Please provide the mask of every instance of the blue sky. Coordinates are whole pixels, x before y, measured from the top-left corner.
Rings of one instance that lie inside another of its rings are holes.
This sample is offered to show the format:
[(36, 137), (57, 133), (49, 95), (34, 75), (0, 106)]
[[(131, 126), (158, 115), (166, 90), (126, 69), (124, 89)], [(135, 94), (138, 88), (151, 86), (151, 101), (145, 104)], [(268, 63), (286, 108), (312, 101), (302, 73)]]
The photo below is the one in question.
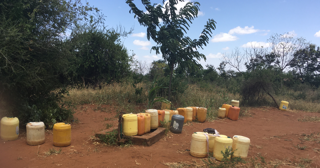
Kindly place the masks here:
[[(267, 39), (272, 35), (276, 33), (281, 34), (288, 32), (295, 37), (303, 37), (309, 42), (320, 46), (320, 0), (229, 0), (199, 0), (200, 4), (200, 15), (193, 22), (187, 35), (193, 39), (198, 38), (206, 22), (209, 18), (214, 19), (217, 23), (209, 43), (201, 52), (207, 56), (206, 63), (203, 59), (199, 62), (204, 66), (210, 64), (217, 67), (222, 60), (221, 55), (229, 53), (237, 47), (241, 49), (248, 45), (268, 46)], [(151, 47), (155, 45), (152, 40), (148, 41), (145, 35), (146, 31), (146, 27), (141, 26), (135, 18), (133, 13), (129, 13), (130, 7), (124, 2), (127, 0), (110, 0), (106, 1), (98, 0), (86, 0), (89, 4), (99, 8), (106, 17), (106, 25), (110, 28), (114, 28), (120, 25), (124, 27), (128, 30), (132, 27), (134, 28), (133, 34), (124, 39), (123, 42), (128, 51), (132, 51), (136, 54), (135, 58), (140, 61), (150, 63), (154, 60), (161, 59), (161, 55), (156, 55), (154, 51), (150, 52)], [(140, 10), (145, 10), (142, 5), (140, 0), (135, 0), (134, 2)], [(162, 4), (162, 0), (151, 0), (152, 3)]]

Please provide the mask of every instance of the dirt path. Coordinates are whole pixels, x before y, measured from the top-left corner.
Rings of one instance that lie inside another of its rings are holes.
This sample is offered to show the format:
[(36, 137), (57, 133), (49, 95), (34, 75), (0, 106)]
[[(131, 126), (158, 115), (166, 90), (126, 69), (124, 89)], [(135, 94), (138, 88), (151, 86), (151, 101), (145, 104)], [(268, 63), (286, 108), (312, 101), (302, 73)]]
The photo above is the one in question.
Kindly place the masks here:
[[(173, 162), (190, 162), (195, 161), (202, 162), (201, 159), (192, 157), (187, 150), (190, 148), (191, 134), (194, 132), (201, 131), (205, 128), (215, 128), (221, 133), (229, 136), (238, 135), (243, 135), (251, 138), (251, 146), (249, 152), (249, 157), (262, 156), (267, 162), (286, 161), (289, 165), (302, 159), (312, 160), (311, 167), (320, 167), (320, 122), (302, 122), (297, 120), (306, 116), (316, 116), (320, 117), (320, 113), (289, 112), (289, 111), (284, 112), (274, 108), (253, 108), (248, 111), (251, 116), (242, 117), (237, 121), (233, 121), (226, 119), (220, 119), (212, 122), (200, 123), (193, 122), (184, 126), (182, 134), (174, 134), (170, 133), (164, 138), (150, 147), (141, 146), (119, 147), (111, 147), (100, 144), (93, 140), (94, 133), (102, 130), (106, 128), (106, 124), (112, 124), (115, 126), (117, 122), (115, 109), (104, 105), (99, 111), (95, 105), (86, 105), (78, 108), (75, 116), (80, 121), (72, 125), (72, 143), (70, 147), (57, 148), (52, 145), (52, 131), (46, 131), (46, 143), (40, 146), (29, 146), (26, 144), (25, 133), (21, 133), (19, 139), (14, 141), (0, 141), (0, 163), (2, 168), (29, 167), (31, 168), (70, 167), (168, 167), (164, 165)], [(48, 155), (50, 149), (61, 150), (60, 154), (54, 154)]]

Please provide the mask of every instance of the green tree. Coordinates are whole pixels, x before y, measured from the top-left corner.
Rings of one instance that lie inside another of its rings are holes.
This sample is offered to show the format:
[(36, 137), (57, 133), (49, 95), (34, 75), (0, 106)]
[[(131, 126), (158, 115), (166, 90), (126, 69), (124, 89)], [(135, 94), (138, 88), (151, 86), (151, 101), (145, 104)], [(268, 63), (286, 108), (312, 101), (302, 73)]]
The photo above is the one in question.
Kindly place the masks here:
[(208, 81), (212, 82), (216, 80), (217, 80), (218, 76), (219, 76), (218, 73), (213, 65), (206, 65), (207, 69), (204, 69), (203, 72), (203, 79)]
[(290, 67), (294, 69), (294, 72), (297, 77), (311, 84), (318, 86), (320, 85), (318, 82), (317, 78), (319, 78), (320, 68), (320, 61), (319, 63), (320, 57), (320, 49), (314, 45), (310, 45), (306, 47), (295, 52), (293, 60), (290, 63)]
[(164, 60), (156, 60), (158, 61), (153, 61), (151, 65), (151, 66), (148, 76), (149, 74), (150, 79), (153, 80), (156, 78), (161, 78), (165, 76), (165, 70), (166, 70), (168, 66)]
[(0, 56), (0, 95), (5, 94), (10, 96), (12, 100), (17, 103), (12, 106), (23, 116), (21, 124), (26, 121), (37, 121), (41, 120), (48, 124), (50, 124), (68, 119), (71, 115), (70, 111), (65, 109), (61, 98), (65, 90), (61, 90), (57, 92), (52, 91), (58, 89), (64, 86), (68, 81), (69, 62), (74, 59), (65, 46), (63, 35), (69, 30), (73, 28), (78, 22), (90, 21), (90, 11), (97, 11), (99, 10), (88, 5), (82, 5), (79, 0), (75, 1), (57, 0), (41, 0), (43, 1), (33, 0), (28, 1), (20, 0), (11, 1), (9, 0), (2, 0), (0, 3)]
[(113, 81), (118, 81), (123, 78), (130, 74), (130, 68), (131, 56), (129, 56), (127, 50), (123, 45), (120, 38), (121, 34), (112, 29), (109, 30), (104, 28), (100, 29), (93, 26), (91, 26), (85, 30), (78, 33), (72, 33), (69, 42), (71, 46), (70, 51), (76, 56), (75, 71), (75, 80), (80, 82), (81, 81), (83, 82), (83, 86), (90, 84), (94, 86), (100, 86), (100, 83), (103, 82), (109, 83)]
[(147, 36), (148, 40), (153, 39), (158, 45), (152, 47), (152, 50), (155, 50), (158, 55), (161, 52), (164, 60), (168, 62), (168, 64), (170, 71), (170, 76), (168, 100), (172, 99), (171, 98), (171, 87), (173, 72), (175, 67), (185, 61), (189, 61), (198, 64), (197, 60), (206, 59), (205, 55), (200, 53), (196, 50), (199, 48), (203, 48), (209, 41), (209, 37), (211, 37), (212, 32), (216, 27), (215, 23), (216, 23), (213, 19), (209, 19), (206, 25), (199, 38), (193, 40), (189, 37), (185, 35), (189, 29), (190, 25), (195, 18), (197, 17), (199, 9), (200, 3), (196, 2), (188, 2), (185, 6), (180, 9), (178, 14), (176, 6), (179, 2), (183, 2), (185, 0), (169, 0), (166, 4), (164, 0), (163, 3), (164, 6), (155, 4), (151, 5), (150, 0), (143, 0), (141, 1), (147, 11), (146, 12), (139, 10), (133, 2), (133, 0), (127, 0), (126, 2), (130, 7), (130, 13), (133, 12), (137, 18), (140, 24), (147, 27)]

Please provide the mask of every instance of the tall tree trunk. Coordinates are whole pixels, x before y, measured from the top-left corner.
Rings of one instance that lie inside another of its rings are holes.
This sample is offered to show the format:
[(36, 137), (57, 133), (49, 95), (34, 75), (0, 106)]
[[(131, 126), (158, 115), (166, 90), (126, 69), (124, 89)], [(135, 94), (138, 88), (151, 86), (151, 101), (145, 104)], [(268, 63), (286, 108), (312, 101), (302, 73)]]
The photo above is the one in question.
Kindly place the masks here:
[(170, 101), (171, 95), (171, 86), (172, 80), (173, 70), (173, 66), (171, 66), (170, 69), (170, 76), (169, 87), (169, 91), (168, 98), (167, 98), (170, 102), (171, 100)]
[(268, 92), (266, 90), (262, 85), (262, 88), (273, 100), (275, 104), (275, 107), (279, 107), (278, 103), (276, 101), (272, 95)]
[(83, 82), (83, 86), (85, 89), (85, 81), (84, 77), (81, 77)]

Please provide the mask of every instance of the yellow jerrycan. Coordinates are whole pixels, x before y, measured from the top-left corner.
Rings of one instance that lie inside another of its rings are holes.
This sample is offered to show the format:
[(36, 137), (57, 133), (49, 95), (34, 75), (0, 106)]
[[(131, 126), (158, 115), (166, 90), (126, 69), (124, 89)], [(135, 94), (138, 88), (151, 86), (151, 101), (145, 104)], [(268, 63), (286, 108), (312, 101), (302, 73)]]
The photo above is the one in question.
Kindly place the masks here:
[(134, 136), (138, 134), (138, 118), (137, 114), (132, 114), (132, 113), (130, 114), (126, 114), (122, 115), (123, 121), (123, 132), (125, 136)]
[(285, 111), (288, 109), (289, 102), (285, 101), (281, 101), (279, 109)]
[(250, 139), (247, 137), (239, 135), (234, 135), (233, 138), (233, 143), (232, 147), (234, 154), (233, 152), (233, 157), (240, 157), (244, 159), (247, 158), (250, 145)]
[(70, 124), (60, 123), (55, 123), (53, 127), (53, 145), (58, 147), (62, 147), (69, 146), (71, 143), (71, 126)]
[(4, 140), (16, 140), (18, 138), (19, 134), (19, 119), (16, 117), (3, 117), (1, 120), (1, 138)]
[[(220, 137), (216, 137), (214, 142), (213, 155), (217, 160), (221, 161), (223, 159), (223, 155), (221, 152), (222, 150), (223, 154), (228, 147), (230, 151), (231, 150), (233, 142), (234, 141), (230, 138)], [(229, 159), (232, 157), (230, 156), (227, 158)]]

